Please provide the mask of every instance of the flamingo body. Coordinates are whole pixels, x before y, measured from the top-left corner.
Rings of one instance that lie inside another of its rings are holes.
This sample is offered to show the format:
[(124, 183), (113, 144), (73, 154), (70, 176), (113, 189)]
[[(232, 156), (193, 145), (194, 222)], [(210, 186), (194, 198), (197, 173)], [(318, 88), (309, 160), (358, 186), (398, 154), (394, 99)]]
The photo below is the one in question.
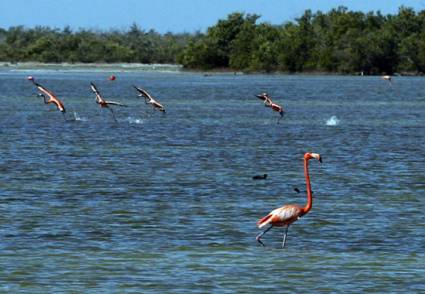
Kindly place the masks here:
[(284, 108), (279, 105), (272, 102), (271, 102), (269, 106), (269, 108), (270, 106), (272, 110), (277, 112), (282, 116), (283, 116), (284, 110), (282, 109)]
[(105, 107), (109, 107), (109, 105), (120, 106), (127, 106), (119, 102), (112, 101), (108, 101), (104, 99), (97, 88), (94, 84), (95, 83), (91, 83), (91, 88), (94, 93), (95, 93), (96, 97), (96, 103), (98, 103), (100, 107), (105, 108)]
[(303, 210), (299, 205), (290, 204), (273, 210), (266, 216), (262, 218), (257, 222), (258, 228), (262, 228), (267, 225), (270, 224), (277, 227), (282, 227), (287, 226), (291, 224), (300, 218), (303, 214)]
[(283, 107), (273, 102), (269, 95), (270, 94), (264, 93), (258, 95), (254, 95), (259, 99), (263, 101), (264, 101), (264, 105), (267, 107), (269, 107), (274, 111), (279, 113), (281, 117), (283, 117), (284, 111)]
[[(27, 79), (31, 81), (37, 88), (39, 91), (43, 93), (44, 94), (38, 94), (44, 98), (44, 103), (47, 104), (54, 104), (56, 107), (60, 112), (64, 113), (67, 111), (66, 110), (63, 103), (49, 90), (43, 86), (35, 82), (34, 78), (31, 76), (30, 75)], [(46, 95), (48, 98), (48, 100), (46, 100)]]
[(143, 97), (145, 98), (145, 102), (146, 104), (150, 104), (153, 108), (165, 113), (165, 107), (155, 99), (145, 90), (136, 86), (133, 87), (139, 92), (139, 97)]

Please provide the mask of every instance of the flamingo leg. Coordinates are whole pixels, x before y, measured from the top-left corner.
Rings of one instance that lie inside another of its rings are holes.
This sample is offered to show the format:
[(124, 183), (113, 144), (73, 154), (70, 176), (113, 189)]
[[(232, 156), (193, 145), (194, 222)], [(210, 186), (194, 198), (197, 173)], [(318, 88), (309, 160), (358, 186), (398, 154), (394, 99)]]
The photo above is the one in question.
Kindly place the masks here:
[(283, 118), (283, 114), (281, 114), (279, 118), (278, 116), (277, 123), (278, 124), (279, 124), (281, 119)]
[(65, 123), (67, 120), (64, 112), (62, 112)]
[(285, 246), (287, 235), (289, 226), (290, 225), (286, 226), (285, 232), (283, 237), (282, 248), (286, 247)]
[(108, 107), (108, 108), (111, 112), (115, 122), (118, 123), (117, 119), (116, 118), (112, 108)]
[(265, 247), (265, 244), (261, 241), (261, 237), (274, 226), (272, 224), (271, 226), (256, 236), (256, 240), (263, 246)]

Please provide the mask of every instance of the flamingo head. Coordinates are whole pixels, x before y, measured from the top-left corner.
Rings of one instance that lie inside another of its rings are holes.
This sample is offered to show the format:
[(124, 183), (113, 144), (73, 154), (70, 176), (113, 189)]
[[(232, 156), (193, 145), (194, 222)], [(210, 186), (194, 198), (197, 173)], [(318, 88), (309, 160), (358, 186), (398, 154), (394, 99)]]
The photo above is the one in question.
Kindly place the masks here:
[(29, 76), (28, 75), (27, 80), (32, 81), (34, 81), (34, 78), (31, 76)]
[(309, 160), (313, 158), (317, 160), (321, 163), (322, 163), (322, 158), (320, 154), (316, 153), (305, 153), (304, 158), (305, 160)]
[(258, 98), (264, 100), (268, 99), (269, 97), (268, 93), (261, 93), (263, 94), (254, 95)]

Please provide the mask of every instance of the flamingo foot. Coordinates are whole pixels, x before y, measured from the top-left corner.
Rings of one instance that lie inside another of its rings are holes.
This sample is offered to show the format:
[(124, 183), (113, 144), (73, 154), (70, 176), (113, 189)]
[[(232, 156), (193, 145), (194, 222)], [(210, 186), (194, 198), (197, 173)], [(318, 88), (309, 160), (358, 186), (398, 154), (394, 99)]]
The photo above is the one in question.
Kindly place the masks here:
[(257, 242), (259, 242), (264, 248), (265, 246), (265, 244), (261, 241), (261, 237), (262, 233), (260, 234), (256, 237)]

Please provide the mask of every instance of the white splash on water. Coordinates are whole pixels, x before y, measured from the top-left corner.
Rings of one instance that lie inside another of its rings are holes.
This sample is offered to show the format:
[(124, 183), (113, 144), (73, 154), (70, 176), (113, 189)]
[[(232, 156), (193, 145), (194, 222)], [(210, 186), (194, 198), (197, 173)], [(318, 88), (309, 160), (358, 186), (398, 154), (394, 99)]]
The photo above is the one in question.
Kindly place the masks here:
[(87, 119), (83, 117), (80, 117), (77, 112), (74, 111), (74, 117), (75, 121), (87, 121)]
[(128, 116), (127, 121), (131, 124), (143, 124), (144, 121), (142, 120), (144, 119), (129, 117)]
[(339, 125), (340, 121), (336, 116), (332, 116), (326, 121), (326, 125), (329, 126), (335, 126)]

